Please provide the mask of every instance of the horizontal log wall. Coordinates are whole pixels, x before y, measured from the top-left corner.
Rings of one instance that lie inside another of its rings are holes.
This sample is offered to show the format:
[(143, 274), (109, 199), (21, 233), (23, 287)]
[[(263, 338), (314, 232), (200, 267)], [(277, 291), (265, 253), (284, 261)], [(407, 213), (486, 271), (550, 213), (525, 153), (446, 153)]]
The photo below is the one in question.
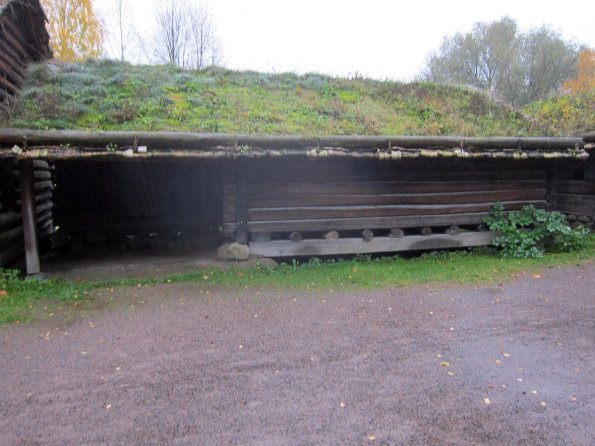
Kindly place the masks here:
[(572, 162), (560, 163), (556, 173), (555, 198), (555, 203), (553, 207), (557, 210), (569, 214), (586, 217), (595, 220), (595, 160), (593, 156), (585, 162)]
[(14, 1), (5, 7), (0, 16), (0, 110), (9, 110), (13, 104), (23, 82), (27, 65), (51, 57), (51, 52), (49, 46), (49, 38), (45, 26), (45, 18), (38, 0), (32, 0), (28, 2), (18, 2)]
[[(0, 164), (0, 267), (6, 266), (24, 253), (23, 234), (18, 164), (11, 160), (6, 160)], [(36, 217), (38, 240), (43, 240), (55, 232), (54, 219), (54, 165), (40, 159), (33, 162), (34, 172), (35, 212)]]
[[(480, 223), (494, 202), (500, 201), (510, 210), (519, 209), (527, 203), (540, 208), (546, 207), (547, 193), (546, 162), (490, 160), (486, 161), (452, 160), (398, 161), (394, 162), (366, 160), (291, 160), (277, 159), (251, 163), (244, 169), (247, 176), (247, 226), (249, 234), (264, 233), (289, 233), (295, 231), (348, 231), (368, 229), (417, 228), (429, 226), (472, 225)], [(229, 172), (225, 179), (224, 218), (224, 229), (228, 237), (233, 237), (238, 226), (237, 204), (237, 174)]]

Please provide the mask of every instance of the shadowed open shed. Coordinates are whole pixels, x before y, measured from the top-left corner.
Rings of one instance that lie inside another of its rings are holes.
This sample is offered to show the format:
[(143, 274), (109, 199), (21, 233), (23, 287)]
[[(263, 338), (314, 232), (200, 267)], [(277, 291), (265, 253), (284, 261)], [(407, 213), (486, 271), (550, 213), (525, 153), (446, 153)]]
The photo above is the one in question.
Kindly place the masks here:
[[(19, 161), (22, 191), (27, 181), (41, 192), (40, 180), (51, 182), (55, 195), (34, 194), (29, 200), (34, 209), (41, 203), (51, 203), (61, 228), (68, 235), (99, 239), (116, 238), (143, 241), (166, 234), (167, 239), (184, 235), (186, 243), (196, 243), (196, 249), (214, 243), (234, 242), (245, 247), (246, 255), (273, 257), (315, 256), (453, 248), (489, 244), (494, 236), (480, 225), (493, 203), (501, 202), (511, 211), (530, 203), (538, 208), (559, 209), (588, 224), (595, 215), (595, 166), (588, 152), (594, 147), (592, 134), (582, 138), (482, 138), (385, 136), (377, 137), (342, 136), (313, 138), (302, 137), (180, 133), (39, 131), (7, 129), (0, 130), (0, 158)], [(35, 174), (34, 166), (55, 164), (55, 176)], [(25, 199), (22, 199), (24, 221), (28, 220)]]
[[(513, 137), (356, 136), (264, 136), (216, 133), (52, 131), (0, 128), (0, 268), (26, 252), (27, 272), (39, 273), (39, 248), (49, 238), (67, 240), (80, 251), (93, 244), (124, 245), (134, 249), (175, 244), (193, 252), (223, 245), (219, 255), (227, 259), (243, 259), (249, 256), (282, 257), (315, 256), (426, 250), (486, 245), (495, 237), (482, 226), (482, 220), (495, 202), (502, 202), (509, 211), (527, 205), (563, 211), (572, 222), (591, 224), (595, 214), (595, 164), (591, 156), (595, 135), (567, 138)], [(0, 104), (9, 114), (29, 63), (51, 57), (43, 11), (38, 0), (0, 0)]]

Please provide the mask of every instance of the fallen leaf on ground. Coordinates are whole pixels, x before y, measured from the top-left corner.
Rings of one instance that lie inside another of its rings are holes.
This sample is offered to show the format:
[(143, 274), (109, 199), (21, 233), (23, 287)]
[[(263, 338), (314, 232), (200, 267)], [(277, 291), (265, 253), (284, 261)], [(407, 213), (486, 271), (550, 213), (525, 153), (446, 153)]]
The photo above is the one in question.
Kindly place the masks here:
[(8, 293), (4, 290), (0, 290), (0, 297), (4, 297), (7, 296)]
[(373, 435), (371, 434), (367, 436), (367, 438), (369, 441), (373, 441), (377, 438)]
[(346, 406), (347, 405), (343, 402), (341, 402), (339, 406), (341, 408), (345, 408)]
[(491, 403), (490, 399), (488, 398), (484, 398), (484, 402), (486, 405), (490, 405)]
[(450, 363), (449, 365), (449, 362), (443, 361), (444, 362), (440, 362), (440, 366), (443, 367), (449, 367)]

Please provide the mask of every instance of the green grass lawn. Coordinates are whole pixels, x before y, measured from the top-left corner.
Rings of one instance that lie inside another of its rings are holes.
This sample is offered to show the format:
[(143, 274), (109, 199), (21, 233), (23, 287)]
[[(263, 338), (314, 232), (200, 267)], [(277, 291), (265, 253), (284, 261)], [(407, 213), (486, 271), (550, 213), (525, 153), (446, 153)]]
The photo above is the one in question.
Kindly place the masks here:
[(94, 290), (118, 287), (167, 285), (180, 282), (190, 282), (221, 285), (231, 289), (244, 288), (290, 288), (302, 290), (325, 291), (348, 289), (380, 288), (393, 286), (442, 283), (449, 284), (467, 284), (503, 282), (513, 280), (520, 272), (541, 273), (549, 267), (582, 264), (592, 261), (595, 256), (595, 236), (591, 236), (585, 250), (569, 253), (549, 253), (542, 258), (525, 260), (502, 258), (488, 248), (451, 252), (442, 252), (410, 258), (397, 257), (357, 257), (352, 259), (335, 261), (323, 261), (313, 259), (306, 263), (283, 264), (276, 268), (257, 267), (247, 270), (202, 270), (189, 274), (145, 280), (131, 280), (77, 283), (61, 280), (51, 280), (19, 279), (6, 272), (0, 284), (0, 323), (21, 323), (27, 321), (36, 306), (92, 300)]

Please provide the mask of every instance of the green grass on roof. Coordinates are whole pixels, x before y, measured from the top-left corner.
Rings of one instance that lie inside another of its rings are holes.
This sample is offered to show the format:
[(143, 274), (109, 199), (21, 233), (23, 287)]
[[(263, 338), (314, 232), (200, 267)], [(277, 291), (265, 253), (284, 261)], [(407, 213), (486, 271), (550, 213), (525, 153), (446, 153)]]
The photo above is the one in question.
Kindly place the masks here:
[[(14, 112), (3, 121), (6, 126), (42, 129), (125, 130), (160, 130), (233, 133), (322, 135), (341, 134), (375, 135), (380, 134), (422, 135), (530, 135), (535, 123), (508, 107), (493, 101), (485, 94), (461, 87), (446, 86), (423, 82), (403, 83), (399, 82), (336, 78), (315, 74), (267, 74), (248, 71), (242, 72), (214, 68), (198, 71), (188, 71), (172, 66), (136, 66), (125, 63), (101, 60), (77, 64), (50, 63), (31, 66)], [(538, 127), (540, 134), (549, 133)]]

